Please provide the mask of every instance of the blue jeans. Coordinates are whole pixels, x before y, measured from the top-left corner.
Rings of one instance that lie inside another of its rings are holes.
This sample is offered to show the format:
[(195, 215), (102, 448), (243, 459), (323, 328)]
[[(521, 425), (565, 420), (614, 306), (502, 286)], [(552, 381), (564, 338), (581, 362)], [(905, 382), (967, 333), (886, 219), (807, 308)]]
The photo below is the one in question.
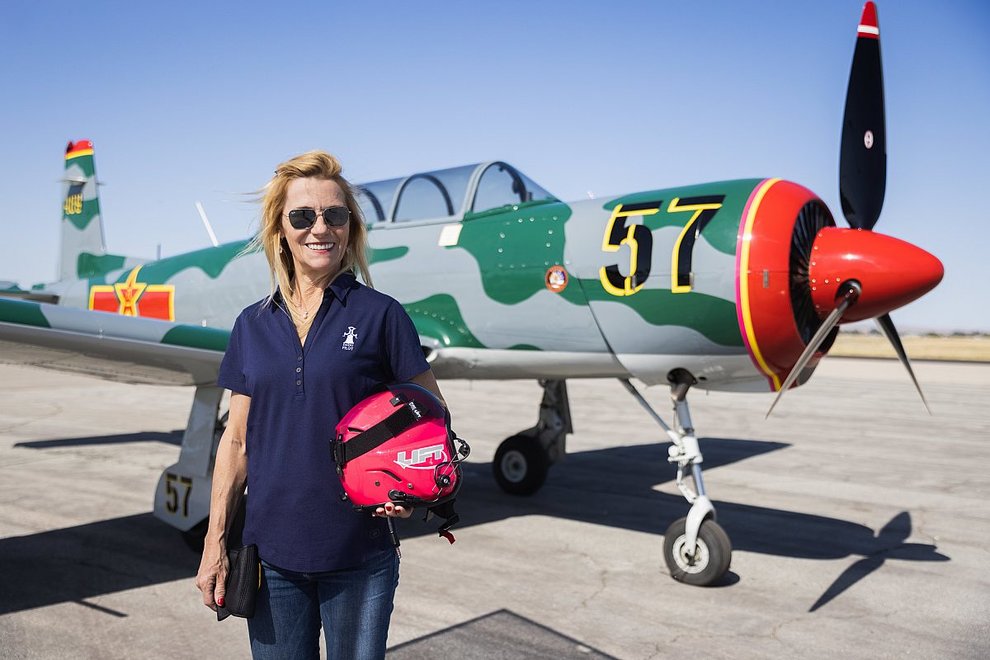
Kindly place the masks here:
[(278, 568), (262, 562), (263, 577), (255, 614), (248, 622), (252, 656), (258, 660), (319, 658), (319, 634), (321, 623), (324, 629), (328, 658), (346, 660), (381, 660), (385, 655), (387, 636), (394, 595), (398, 582), (399, 559), (395, 550), (388, 549), (356, 567), (320, 573), (299, 573)]

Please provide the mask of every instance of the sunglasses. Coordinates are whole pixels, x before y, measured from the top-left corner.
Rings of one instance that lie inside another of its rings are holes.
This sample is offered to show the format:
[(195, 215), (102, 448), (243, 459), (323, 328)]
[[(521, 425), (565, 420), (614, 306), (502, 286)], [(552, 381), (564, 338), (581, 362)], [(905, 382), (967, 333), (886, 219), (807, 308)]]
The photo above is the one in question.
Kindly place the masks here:
[(327, 226), (336, 227), (344, 226), (349, 220), (350, 212), (348, 208), (344, 206), (334, 206), (326, 208), (319, 212), (313, 209), (307, 208), (293, 209), (288, 212), (288, 218), (290, 223), (293, 228), (302, 230), (312, 227), (315, 223), (318, 216), (321, 214)]

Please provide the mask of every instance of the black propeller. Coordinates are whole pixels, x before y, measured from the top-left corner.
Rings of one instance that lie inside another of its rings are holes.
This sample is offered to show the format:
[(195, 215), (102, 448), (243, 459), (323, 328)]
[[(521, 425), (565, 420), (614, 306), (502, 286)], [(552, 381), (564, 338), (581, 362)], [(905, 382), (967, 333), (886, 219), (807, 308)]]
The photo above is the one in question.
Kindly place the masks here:
[(884, 200), (886, 173), (886, 145), (883, 82), (878, 23), (875, 5), (867, 1), (860, 23), (847, 92), (841, 141), (839, 183), (842, 212), (851, 227), (870, 230), (877, 223)]
[(893, 346), (901, 362), (906, 368), (918, 392), (921, 397), (927, 411), (932, 414), (926, 399), (912, 369), (911, 365), (892, 320), (889, 314), (884, 314), (874, 319), (887, 338)]
[(836, 306), (824, 321), (811, 339), (778, 391), (777, 395), (767, 412), (765, 418), (769, 417), (777, 403), (791, 386), (831, 331), (839, 322), (846, 310), (854, 304), (860, 295), (861, 289), (857, 283), (850, 283), (845, 289)]
[[(857, 39), (847, 91), (840, 151), (839, 183), (841, 207), (846, 220), (852, 228), (870, 231), (878, 221), (885, 195), (886, 167), (886, 145), (883, 85), (878, 23), (875, 3), (871, 1), (865, 4), (857, 33)], [(858, 303), (864, 284), (847, 278), (835, 297), (835, 306), (824, 320), (787, 376), (766, 416), (802, 372), (849, 308)], [(893, 346), (901, 362), (907, 370), (927, 410), (931, 412), (894, 325), (888, 313), (884, 312), (874, 319)]]

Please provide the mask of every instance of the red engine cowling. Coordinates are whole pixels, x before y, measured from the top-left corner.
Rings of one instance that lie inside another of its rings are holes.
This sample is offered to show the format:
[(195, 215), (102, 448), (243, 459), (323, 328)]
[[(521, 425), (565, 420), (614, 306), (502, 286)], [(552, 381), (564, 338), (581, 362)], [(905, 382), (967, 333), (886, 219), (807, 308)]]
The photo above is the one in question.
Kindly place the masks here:
[[(743, 213), (737, 245), (737, 312), (740, 331), (755, 366), (767, 379), (772, 390), (777, 392), (822, 322), (836, 306), (836, 300), (852, 281), (858, 286), (858, 297), (840, 319), (843, 323), (878, 317), (919, 297), (938, 284), (944, 272), (939, 259), (904, 241), (866, 230), (837, 228), (827, 206), (811, 191), (795, 183), (771, 178), (760, 183), (752, 192)], [(823, 342), (796, 382), (804, 382), (833, 343), (838, 327)]]
[[(778, 179), (767, 179), (754, 189), (743, 212), (737, 247), (737, 311), (740, 329), (744, 342), (757, 369), (767, 377), (772, 392), (778, 390), (819, 325), (821, 318), (815, 309), (807, 273), (815, 238), (822, 229), (836, 226), (831, 214), (822, 201), (804, 186)], [(819, 353), (808, 363), (808, 376), (832, 343), (827, 340)]]

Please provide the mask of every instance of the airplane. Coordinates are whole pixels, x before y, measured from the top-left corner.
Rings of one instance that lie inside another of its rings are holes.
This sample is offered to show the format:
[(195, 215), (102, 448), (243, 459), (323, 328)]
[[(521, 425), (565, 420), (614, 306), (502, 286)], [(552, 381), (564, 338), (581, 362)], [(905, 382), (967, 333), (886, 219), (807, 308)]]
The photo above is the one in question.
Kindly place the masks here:
[[(492, 161), (361, 184), (359, 198), (369, 232), (371, 270), (375, 285), (404, 304), (420, 335), (422, 348), (438, 379), (537, 379), (543, 388), (536, 424), (502, 441), (492, 462), (495, 481), (507, 493), (527, 496), (541, 489), (551, 466), (563, 457), (572, 428), (566, 382), (570, 378), (617, 378), (662, 428), (679, 489), (691, 508), (664, 532), (663, 556), (673, 578), (693, 586), (717, 583), (730, 568), (732, 547), (703, 484), (703, 456), (686, 398), (690, 389), (776, 392), (771, 410), (786, 390), (806, 383), (830, 348), (842, 324), (875, 318), (922, 394), (889, 313), (932, 290), (944, 275), (941, 261), (918, 247), (873, 231), (883, 204), (886, 175), (885, 125), (878, 21), (874, 2), (866, 2), (858, 27), (841, 137), (839, 182), (842, 212), (850, 228), (838, 227), (827, 205), (807, 187), (779, 178), (721, 181), (564, 203), (505, 161)], [(66, 147), (59, 280), (25, 290), (12, 283), (0, 283), (0, 362), (83, 373), (120, 382), (195, 386), (195, 393), (177, 462), (163, 471), (154, 494), (154, 516), (192, 537), (203, 533), (208, 515), (214, 455), (225, 420), (215, 376), (238, 311), (269, 293), (269, 280), (263, 256), (242, 240), (156, 260), (143, 260), (106, 252), (92, 143), (82, 139)], [(674, 422), (666, 424), (631, 381), (670, 387)]]

